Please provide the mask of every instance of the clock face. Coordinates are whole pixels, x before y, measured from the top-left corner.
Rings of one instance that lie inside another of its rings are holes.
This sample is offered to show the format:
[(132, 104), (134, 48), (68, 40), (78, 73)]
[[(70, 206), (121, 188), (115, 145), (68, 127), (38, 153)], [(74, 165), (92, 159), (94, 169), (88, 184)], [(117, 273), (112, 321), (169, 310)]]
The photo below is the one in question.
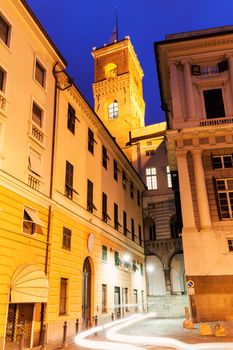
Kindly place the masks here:
[(90, 233), (88, 237), (87, 246), (88, 251), (92, 252), (91, 251), (93, 250), (94, 242), (94, 238), (95, 238), (93, 233)]

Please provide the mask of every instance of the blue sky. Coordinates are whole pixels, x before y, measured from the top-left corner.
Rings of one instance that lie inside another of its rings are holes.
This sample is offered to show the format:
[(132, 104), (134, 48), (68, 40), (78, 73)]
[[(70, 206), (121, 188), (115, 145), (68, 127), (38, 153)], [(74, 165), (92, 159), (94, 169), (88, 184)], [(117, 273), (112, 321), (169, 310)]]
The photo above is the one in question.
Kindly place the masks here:
[(108, 43), (115, 24), (115, 7), (118, 7), (119, 40), (129, 34), (145, 75), (143, 81), (144, 97), (146, 104), (146, 123), (150, 124), (164, 120), (164, 114), (160, 107), (160, 101), (153, 45), (155, 41), (163, 40), (166, 34), (233, 24), (233, 0), (227, 0), (150, 0), (44, 0), (26, 0), (54, 42), (68, 62), (68, 71), (90, 104), (93, 106), (92, 90), (93, 74), (93, 59), (91, 55), (92, 47), (99, 47), (106, 43)]

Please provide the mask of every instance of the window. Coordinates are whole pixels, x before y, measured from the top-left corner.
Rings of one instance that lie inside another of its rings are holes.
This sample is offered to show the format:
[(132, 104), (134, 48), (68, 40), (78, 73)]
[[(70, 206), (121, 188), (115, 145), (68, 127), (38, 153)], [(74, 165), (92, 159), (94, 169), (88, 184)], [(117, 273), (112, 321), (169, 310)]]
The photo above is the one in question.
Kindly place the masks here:
[(102, 262), (107, 262), (107, 247), (103, 245), (102, 246)]
[(118, 171), (119, 173), (118, 165), (116, 160), (114, 160), (114, 170), (113, 168), (114, 172), (113, 176), (114, 174), (114, 178), (117, 182), (118, 180)]
[(0, 14), (0, 38), (8, 47), (9, 45), (9, 39), (10, 31), (10, 27), (3, 17)]
[(102, 284), (102, 313), (106, 313), (107, 311), (107, 286), (106, 284)]
[(225, 116), (224, 101), (223, 103), (222, 89), (213, 89), (209, 90), (204, 90), (203, 92), (205, 105), (206, 115), (207, 119), (220, 118), (224, 118)]
[(109, 219), (110, 221), (110, 218), (107, 212), (107, 196), (103, 191), (102, 196), (102, 220), (105, 222), (109, 221), (107, 220)]
[(62, 248), (69, 250), (71, 249), (71, 235), (72, 231), (69, 229), (65, 227), (63, 227), (63, 235)]
[(142, 276), (143, 274), (143, 265), (144, 264), (140, 263), (140, 272)]
[(41, 229), (42, 226), (44, 226), (38, 215), (37, 211), (31, 208), (27, 207), (24, 208), (23, 217), (23, 231), (24, 233), (33, 234), (37, 232)]
[(6, 73), (0, 66), (0, 91), (5, 92), (5, 87), (6, 77)]
[(129, 312), (129, 308), (128, 305), (129, 307), (128, 302), (128, 288), (124, 288), (124, 295), (125, 307), (125, 311), (128, 312)]
[(67, 126), (70, 131), (74, 134), (75, 134), (75, 121), (76, 117), (75, 110), (68, 102), (68, 111)]
[(124, 210), (123, 212), (123, 232), (126, 237), (127, 235), (128, 230), (127, 227), (127, 214)]
[(119, 257), (119, 252), (115, 251), (114, 254), (115, 267), (116, 266), (120, 266), (122, 263)]
[(216, 185), (217, 189), (219, 206), (221, 217), (223, 219), (233, 219), (233, 179), (218, 179), (220, 180), (216, 180)]
[(139, 245), (142, 246), (142, 236), (141, 225), (138, 225), (138, 231), (139, 241)]
[(33, 121), (41, 128), (42, 128), (42, 111), (38, 106), (37, 104), (33, 103), (32, 118)]
[(94, 208), (96, 211), (97, 209), (94, 204), (93, 201), (93, 184), (88, 178), (87, 183), (87, 210), (92, 213), (93, 213)]
[(109, 105), (108, 110), (108, 115), (110, 120), (113, 119), (114, 119), (118, 118), (118, 103), (115, 99), (115, 101)]
[(65, 194), (68, 198), (72, 199), (73, 197), (73, 165), (68, 161), (66, 161), (66, 168), (65, 185)]
[(28, 169), (33, 173), (38, 176), (41, 176), (41, 155), (32, 149), (29, 149), (28, 165)]
[(122, 185), (125, 190), (126, 188), (127, 178), (125, 173), (126, 172), (122, 171)]
[(156, 168), (154, 167), (150, 167), (152, 168), (146, 168), (146, 182), (148, 190), (154, 190), (158, 188), (157, 185), (157, 179)]
[(45, 87), (45, 81), (46, 73), (45, 69), (40, 63), (37, 59), (36, 61), (35, 76), (35, 78), (39, 84), (43, 87)]
[(64, 278), (61, 278), (60, 281), (60, 296), (59, 311), (59, 315), (65, 315), (67, 312), (67, 295), (68, 283), (68, 279)]
[(166, 167), (167, 178), (168, 188), (172, 188), (172, 182), (170, 170), (169, 166)]
[(137, 190), (137, 204), (140, 208), (140, 199), (141, 197), (140, 192), (141, 191)]
[(212, 161), (213, 169), (218, 169), (231, 168), (233, 167), (232, 156), (233, 155), (222, 155), (220, 156), (212, 156)]
[(233, 240), (232, 239), (228, 239), (227, 241), (228, 243), (228, 247), (229, 251), (233, 251)]
[(93, 154), (94, 154), (94, 143), (96, 143), (95, 138), (94, 140), (94, 135), (93, 131), (89, 128), (88, 129), (88, 151)]
[(147, 150), (146, 152), (146, 156), (153, 156), (155, 153), (155, 151), (153, 150)]
[(149, 227), (149, 237), (150, 241), (152, 241), (156, 240), (156, 227), (155, 222), (153, 225), (152, 223)]
[(130, 183), (130, 196), (133, 200), (134, 196), (134, 186), (131, 180)]
[(118, 206), (115, 202), (114, 205), (114, 229), (118, 230), (119, 225), (118, 220)]
[(227, 70), (228, 68), (228, 63), (226, 59), (225, 61), (219, 62), (215, 64), (213, 64), (202, 66), (196, 65), (192, 65), (192, 74), (195, 75), (209, 75), (221, 73)]
[(138, 269), (137, 265), (135, 260), (133, 260), (132, 268), (135, 273)]
[(134, 220), (135, 219), (131, 218), (131, 227), (132, 241), (135, 241), (135, 233)]
[(107, 169), (107, 163), (109, 159), (107, 152), (107, 148), (106, 150), (105, 146), (102, 146), (102, 164), (105, 169)]

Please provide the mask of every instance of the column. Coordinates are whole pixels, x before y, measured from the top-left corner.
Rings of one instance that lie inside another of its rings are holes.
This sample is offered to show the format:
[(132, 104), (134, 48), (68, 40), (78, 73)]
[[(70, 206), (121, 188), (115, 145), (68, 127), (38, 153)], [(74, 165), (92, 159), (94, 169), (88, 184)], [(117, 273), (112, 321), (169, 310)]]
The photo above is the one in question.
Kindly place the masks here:
[(204, 171), (202, 159), (202, 150), (200, 149), (194, 149), (196, 150), (192, 150), (194, 173), (194, 174), (196, 189), (197, 200), (198, 208), (200, 223), (200, 228), (202, 229), (206, 229), (211, 228), (212, 225), (211, 220), (209, 204)]
[(172, 103), (173, 117), (178, 120), (179, 120), (183, 119), (182, 114), (181, 101), (179, 87), (179, 82), (178, 77), (176, 64), (175, 63), (171, 63), (169, 64), (170, 76), (170, 86), (172, 98)]
[(187, 151), (185, 150), (178, 150), (176, 151), (178, 167), (179, 182), (180, 192), (181, 204), (183, 224), (183, 231), (196, 230), (195, 220), (194, 216), (193, 203), (190, 183), (188, 167), (187, 158)]
[[(231, 98), (232, 96), (231, 100), (233, 100), (233, 56), (230, 55), (228, 58), (229, 73), (230, 77), (231, 93)], [(232, 108), (232, 103), (231, 105), (231, 110)]]
[(185, 61), (183, 66), (184, 72), (185, 91), (186, 96), (187, 108), (187, 112), (188, 114), (187, 119), (194, 119), (195, 117), (195, 105), (193, 91), (192, 78), (190, 70), (190, 65), (188, 61)]

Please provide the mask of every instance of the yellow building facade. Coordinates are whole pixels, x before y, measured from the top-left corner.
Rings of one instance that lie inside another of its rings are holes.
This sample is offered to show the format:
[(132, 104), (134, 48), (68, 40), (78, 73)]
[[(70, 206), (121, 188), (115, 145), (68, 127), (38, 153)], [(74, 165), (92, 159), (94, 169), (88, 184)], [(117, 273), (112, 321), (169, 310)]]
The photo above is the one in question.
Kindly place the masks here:
[(82, 328), (88, 327), (96, 315), (101, 323), (110, 320), (112, 314), (120, 316), (133, 311), (146, 309), (146, 301), (141, 194), (145, 186), (113, 138), (64, 71), (67, 64), (24, 1), (5, 1), (0, 7), (0, 17), (3, 29), (0, 39), (0, 223), (1, 255), (0, 266), (1, 276), (0, 301), (0, 348), (5, 349), (17, 349), (20, 333), (24, 332), (25, 348), (37, 346), (41, 341), (42, 326), (46, 325), (46, 338), (48, 343), (61, 343), (64, 320), (68, 325), (68, 336), (74, 336), (77, 318)]

